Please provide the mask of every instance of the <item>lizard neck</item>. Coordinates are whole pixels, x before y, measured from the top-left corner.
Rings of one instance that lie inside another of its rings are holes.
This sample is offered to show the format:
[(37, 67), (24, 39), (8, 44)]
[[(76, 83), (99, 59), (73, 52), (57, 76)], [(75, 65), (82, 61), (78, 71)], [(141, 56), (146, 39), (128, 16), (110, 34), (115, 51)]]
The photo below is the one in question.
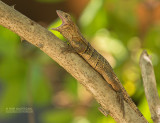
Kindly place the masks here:
[(74, 23), (67, 23), (69, 24), (64, 24), (59, 30), (60, 33), (69, 41), (71, 41), (73, 37), (79, 37), (78, 30), (78, 29)]

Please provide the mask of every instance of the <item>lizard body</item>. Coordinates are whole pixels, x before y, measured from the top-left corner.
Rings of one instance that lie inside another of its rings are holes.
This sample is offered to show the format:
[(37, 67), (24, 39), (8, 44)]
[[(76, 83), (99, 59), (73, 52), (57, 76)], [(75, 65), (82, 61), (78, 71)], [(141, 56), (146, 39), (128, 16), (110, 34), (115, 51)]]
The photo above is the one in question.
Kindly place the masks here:
[(143, 116), (127, 93), (126, 91), (117, 77), (114, 72), (108, 61), (91, 46), (89, 42), (87, 42), (85, 38), (84, 38), (76, 25), (72, 20), (71, 16), (67, 13), (64, 12), (60, 10), (57, 10), (57, 13), (59, 17), (60, 17), (62, 21), (62, 25), (56, 28), (53, 28), (53, 30), (59, 31), (69, 42), (71, 46), (74, 50), (88, 62), (97, 72), (101, 74), (106, 81), (110, 84), (115, 92), (117, 92), (119, 97), (118, 98), (120, 103), (122, 107), (123, 115), (124, 113), (124, 101), (123, 103), (124, 99), (138, 115), (142, 117)]

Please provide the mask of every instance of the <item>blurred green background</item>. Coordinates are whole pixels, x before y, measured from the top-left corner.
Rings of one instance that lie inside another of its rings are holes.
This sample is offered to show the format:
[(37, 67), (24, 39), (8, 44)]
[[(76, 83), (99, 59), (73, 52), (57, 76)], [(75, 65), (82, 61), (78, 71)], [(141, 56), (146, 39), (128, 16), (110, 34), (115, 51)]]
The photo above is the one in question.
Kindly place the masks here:
[[(144, 92), (139, 64), (139, 57), (143, 49), (146, 49), (151, 56), (154, 67), (157, 82), (160, 81), (159, 71), (160, 71), (160, 20), (160, 2), (156, 0), (87, 0), (82, 0), (78, 1), (74, 0), (5, 0), (1, 0), (10, 5), (15, 5), (15, 9), (42, 25), (50, 30), (53, 27), (57, 27), (61, 22), (56, 14), (55, 10), (59, 9), (70, 13), (85, 37), (92, 45), (96, 49), (109, 61), (115, 72), (123, 84), (127, 91), (148, 121), (152, 123), (148, 106)], [(45, 54), (37, 48), (21, 38), (17, 35), (4, 27), (0, 26), (0, 123), (80, 123), (112, 123), (116, 122), (110, 117), (103, 116), (98, 110), (99, 104), (94, 99), (74, 78), (55, 62)], [(61, 39), (66, 40), (57, 32), (51, 31)], [(160, 90), (160, 84), (157, 83), (158, 90)]]

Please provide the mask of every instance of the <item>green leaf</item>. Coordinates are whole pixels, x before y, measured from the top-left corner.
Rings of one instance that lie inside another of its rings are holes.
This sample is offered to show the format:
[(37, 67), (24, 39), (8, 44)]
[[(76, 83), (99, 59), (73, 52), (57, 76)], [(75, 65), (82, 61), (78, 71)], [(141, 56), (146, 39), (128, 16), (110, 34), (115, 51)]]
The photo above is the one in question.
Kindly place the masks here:
[(66, 91), (70, 92), (70, 94), (72, 94), (76, 99), (77, 95), (77, 80), (72, 77), (71, 75), (67, 74), (64, 80), (65, 80), (64, 84), (66, 84), (64, 86)]
[(93, 36), (98, 29), (105, 28), (107, 25), (107, 13), (103, 7), (104, 0), (99, 1), (95, 0), (92, 0), (82, 14), (79, 21), (81, 27), (82, 33), (86, 34), (88, 36)]
[(41, 117), (40, 121), (42, 121), (42, 123), (71, 123), (72, 118), (73, 118), (71, 110), (62, 110), (58, 109), (60, 110), (53, 110), (43, 113)]
[(36, 106), (41, 106), (46, 105), (50, 102), (51, 96), (51, 89), (47, 83), (48, 80), (45, 77), (43, 73), (43, 70), (41, 69), (41, 65), (36, 63), (33, 63), (33, 60), (30, 66), (32, 68), (28, 71), (30, 74), (29, 78), (30, 76), (31, 86), (31, 91), (33, 95), (33, 100), (35, 105), (36, 103)]

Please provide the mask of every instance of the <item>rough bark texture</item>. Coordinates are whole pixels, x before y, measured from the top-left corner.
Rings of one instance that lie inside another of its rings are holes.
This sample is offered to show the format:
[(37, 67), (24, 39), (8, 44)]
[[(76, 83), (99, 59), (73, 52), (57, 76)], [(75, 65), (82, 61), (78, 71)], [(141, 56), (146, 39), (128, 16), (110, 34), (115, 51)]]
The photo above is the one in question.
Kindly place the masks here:
[(21, 37), (25, 39), (34, 45), (38, 47), (49, 56), (59, 64), (70, 73), (92, 94), (97, 101), (105, 110), (109, 110), (110, 111), (110, 115), (118, 122), (123, 123), (145, 123), (147, 122), (144, 118), (139, 116), (128, 104), (124, 102), (125, 109), (126, 113), (125, 117), (123, 117), (123, 113), (121, 112), (121, 108), (119, 103), (117, 100), (117, 95), (109, 86), (99, 73), (98, 73), (87, 63), (80, 56), (76, 54), (72, 53), (67, 54), (61, 53), (62, 51), (61, 47), (66, 47), (66, 44), (64, 43), (50, 32), (30, 19), (18, 12), (13, 8), (8, 6), (1, 1), (0, 2), (0, 25), (1, 25), (11, 30), (16, 33)]
[(156, 81), (154, 71), (151, 60), (150, 59), (148, 53), (144, 50), (141, 55), (140, 60), (140, 65), (142, 74), (144, 89), (145, 89), (145, 93), (151, 114), (151, 117), (154, 122), (155, 123), (160, 123), (160, 101), (158, 93), (156, 86)]

